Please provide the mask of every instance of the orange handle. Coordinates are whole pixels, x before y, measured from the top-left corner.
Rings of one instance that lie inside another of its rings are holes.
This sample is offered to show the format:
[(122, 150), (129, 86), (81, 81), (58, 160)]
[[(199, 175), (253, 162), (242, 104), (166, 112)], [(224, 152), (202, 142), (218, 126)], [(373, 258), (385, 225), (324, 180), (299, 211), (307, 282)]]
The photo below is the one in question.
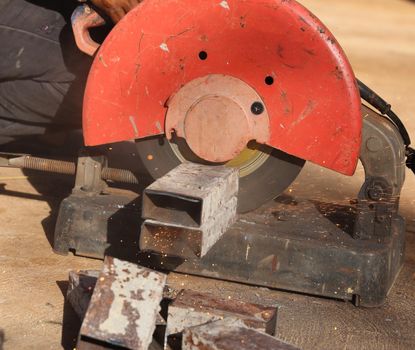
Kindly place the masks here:
[(92, 39), (89, 32), (89, 28), (97, 27), (101, 26), (105, 24), (105, 20), (94, 10), (88, 5), (84, 4), (76, 8), (72, 15), (71, 20), (76, 43), (79, 49), (83, 52), (91, 56), (93, 56), (98, 49), (100, 45), (94, 41)]

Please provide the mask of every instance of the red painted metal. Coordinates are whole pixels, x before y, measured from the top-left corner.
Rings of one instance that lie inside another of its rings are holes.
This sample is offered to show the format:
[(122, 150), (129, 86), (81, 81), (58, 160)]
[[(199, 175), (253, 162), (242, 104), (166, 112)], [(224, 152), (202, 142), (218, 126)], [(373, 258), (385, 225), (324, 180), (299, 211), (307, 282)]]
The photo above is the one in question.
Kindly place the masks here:
[(209, 74), (221, 74), (236, 77), (254, 88), (262, 98), (270, 115), (270, 136), (268, 144), (288, 153), (342, 173), (350, 175), (354, 173), (360, 150), (362, 119), (361, 121), (360, 98), (352, 69), (341, 47), (328, 30), (313, 14), (293, 0), (145, 0), (116, 26), (100, 49), (91, 69), (85, 96), (83, 122), (86, 145), (94, 145), (144, 137), (164, 133), (167, 101), (186, 83)]

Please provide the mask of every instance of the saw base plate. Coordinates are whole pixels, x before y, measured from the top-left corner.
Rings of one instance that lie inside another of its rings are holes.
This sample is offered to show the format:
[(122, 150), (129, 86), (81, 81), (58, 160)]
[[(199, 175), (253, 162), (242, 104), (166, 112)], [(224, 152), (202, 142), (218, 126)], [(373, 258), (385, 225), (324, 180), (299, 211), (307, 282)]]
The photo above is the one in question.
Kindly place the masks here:
[(352, 301), (363, 306), (372, 307), (382, 305), (402, 265), (404, 252), (405, 232), (404, 220), (397, 214), (392, 218), (390, 238), (382, 243), (372, 240), (352, 239), (356, 212), (352, 205), (343, 205), (298, 199), (284, 195), (252, 212), (239, 215), (238, 220), (232, 227), (214, 246), (204, 258), (187, 260), (163, 257), (153, 253), (138, 252), (137, 244), (141, 222), (140, 198), (133, 194), (116, 194), (89, 196), (76, 193), (64, 200), (61, 207), (56, 229), (54, 250), (64, 255), (71, 251), (78, 255), (102, 258), (106, 254), (136, 262), (149, 267), (180, 272), (265, 287)]

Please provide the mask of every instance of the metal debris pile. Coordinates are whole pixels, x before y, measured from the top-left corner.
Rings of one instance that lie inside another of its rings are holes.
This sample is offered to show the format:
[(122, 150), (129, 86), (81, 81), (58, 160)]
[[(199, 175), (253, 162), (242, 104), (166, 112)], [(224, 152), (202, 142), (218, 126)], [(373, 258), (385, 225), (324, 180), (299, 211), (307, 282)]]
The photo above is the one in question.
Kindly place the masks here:
[(295, 349), (294, 347), (279, 340), (274, 337), (277, 323), (277, 307), (272, 307), (248, 303), (240, 300), (218, 298), (210, 294), (187, 290), (175, 291), (167, 286), (167, 275), (138, 265), (107, 256), (102, 271), (93, 270), (70, 272), (67, 299), (81, 320), (82, 324), (76, 349), (129, 349), (204, 350)]

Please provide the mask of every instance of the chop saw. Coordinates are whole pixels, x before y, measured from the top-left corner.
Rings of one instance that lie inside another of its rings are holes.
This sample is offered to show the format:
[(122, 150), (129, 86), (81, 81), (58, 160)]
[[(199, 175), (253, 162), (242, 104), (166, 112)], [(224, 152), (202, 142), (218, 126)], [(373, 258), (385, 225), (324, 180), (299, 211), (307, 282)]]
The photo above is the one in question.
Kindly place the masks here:
[[(173, 270), (270, 287), (349, 300), (365, 306), (377, 306), (382, 304), (403, 262), (405, 222), (398, 214), (399, 195), (405, 179), (405, 163), (414, 169), (414, 155), (407, 131), (388, 104), (355, 77), (349, 61), (336, 39), (320, 20), (294, 0), (145, 0), (114, 27), (100, 48), (90, 37), (87, 30), (106, 21), (88, 5), (81, 6), (73, 15), (75, 37), (81, 50), (95, 57), (89, 76), (84, 99), (83, 128), (86, 146), (93, 146), (134, 140), (141, 162), (154, 180), (161, 177), (184, 162), (237, 168), (239, 173), (238, 220), (202, 259), (179, 260), (154, 252), (140, 256), (141, 262), (151, 258), (154, 264)], [(130, 206), (110, 207), (110, 197), (100, 195), (102, 183), (99, 176), (78, 176), (77, 182), (89, 181), (90, 187), (78, 184), (78, 191), (62, 203), (55, 236), (55, 250), (62, 253), (72, 250), (84, 255), (103, 255), (110, 241), (100, 230), (111, 226), (108, 220), (121, 216), (120, 226), (140, 215)], [(307, 161), (347, 176), (354, 175), (359, 158), (365, 168), (365, 179), (354, 206), (346, 209), (351, 223), (348, 229), (328, 218), (317, 204), (307, 201), (288, 199), (284, 192), (293, 182)], [(85, 162), (77, 168), (89, 174), (104, 165), (95, 157), (90, 164)], [(140, 224), (134, 224), (133, 239), (136, 251)], [(87, 234), (78, 228), (87, 222), (91, 232)], [(96, 195), (83, 196), (82, 190)]]

